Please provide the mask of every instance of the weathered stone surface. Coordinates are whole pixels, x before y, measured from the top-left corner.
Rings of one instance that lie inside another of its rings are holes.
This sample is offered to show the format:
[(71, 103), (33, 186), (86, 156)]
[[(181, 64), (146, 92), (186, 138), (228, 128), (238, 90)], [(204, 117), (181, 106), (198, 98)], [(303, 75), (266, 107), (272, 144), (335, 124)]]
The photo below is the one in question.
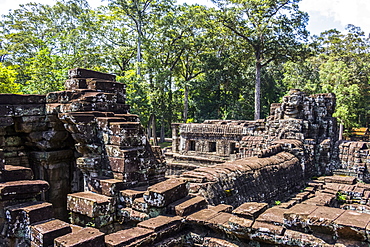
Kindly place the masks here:
[(119, 196), (120, 203), (121, 203), (127, 206), (132, 206), (133, 203), (136, 198), (141, 197), (142, 197), (147, 189), (146, 185), (145, 187), (137, 187), (120, 191)]
[(176, 227), (177, 231), (181, 224), (181, 222), (183, 218), (178, 216), (171, 217), (167, 216), (159, 216), (154, 218), (138, 223), (140, 224), (136, 225), (139, 227), (150, 229), (156, 232), (160, 231), (164, 231), (170, 228)]
[(252, 225), (252, 230), (259, 232), (253, 235), (256, 235), (251, 238), (254, 238), (262, 233), (267, 233), (270, 235), (283, 235), (285, 230), (283, 226), (279, 225), (276, 225), (272, 223), (269, 223), (257, 221)]
[(308, 225), (310, 229), (314, 232), (316, 232), (331, 235), (333, 236), (335, 232), (336, 226), (334, 225), (334, 221), (346, 211), (341, 209), (335, 208), (333, 208), (321, 206), (308, 215), (307, 220), (308, 218)]
[(111, 234), (105, 236), (105, 243), (107, 247), (117, 247), (128, 246), (136, 242), (140, 242), (140, 241), (154, 233), (155, 232), (151, 229), (139, 227), (135, 227), (130, 229), (119, 231), (115, 233)]
[(204, 241), (203, 246), (212, 247), (238, 247), (238, 245), (223, 239), (215, 238), (211, 237), (207, 237), (203, 239), (205, 240)]
[(284, 214), (286, 211), (285, 209), (274, 207), (268, 209), (257, 218), (256, 221), (262, 222), (269, 223), (282, 226), (284, 223)]
[(114, 201), (112, 197), (110, 197), (91, 192), (78, 192), (80, 193), (69, 194), (67, 197), (67, 209), (74, 212), (91, 217), (96, 217), (101, 216), (106, 214), (110, 214), (115, 212)]
[(219, 212), (225, 212), (229, 213), (232, 212), (233, 208), (231, 205), (221, 204), (219, 204), (215, 206), (208, 206), (208, 208), (214, 211)]
[(207, 203), (203, 197), (196, 196), (190, 198), (186, 197), (168, 205), (168, 212), (180, 216), (185, 216), (205, 208), (207, 207)]
[(253, 220), (255, 219), (268, 208), (268, 204), (266, 203), (247, 202), (241, 205), (232, 211), (232, 213), (237, 215), (241, 217), (247, 218)]
[(334, 220), (334, 224), (336, 224), (337, 228), (337, 233), (339, 237), (340, 238), (361, 241), (365, 241), (367, 238), (366, 231), (366, 227), (370, 221), (370, 215), (368, 214), (358, 213), (354, 211), (348, 210), (344, 212), (338, 217), (338, 218)]
[(308, 219), (308, 216), (318, 208), (318, 206), (310, 204), (299, 204), (295, 205), (284, 213), (284, 224), (290, 227), (294, 226), (298, 226), (302, 228), (306, 227)]
[(219, 212), (214, 211), (210, 209), (204, 209), (190, 215), (186, 217), (186, 221), (192, 223), (200, 224), (203, 225), (210, 219), (218, 214)]
[(29, 228), (31, 224), (45, 220), (50, 219), (53, 214), (52, 206), (50, 203), (38, 202), (26, 202), (28, 203), (15, 204), (17, 205), (7, 207), (5, 210), (6, 220), (7, 223), (5, 228), (3, 230), (7, 237), (24, 238), (29, 238)]
[(251, 228), (254, 222), (254, 221), (249, 219), (240, 217), (234, 215), (230, 217), (227, 224), (229, 225), (229, 231), (227, 228), (226, 231), (228, 232), (242, 238), (247, 238), (251, 237), (249, 235), (252, 229), (253, 228)]
[(45, 95), (35, 95), (23, 94), (25, 95), (19, 94), (1, 94), (0, 97), (0, 104), (12, 105), (25, 104), (38, 104), (45, 103)]
[(54, 240), (54, 246), (57, 247), (103, 247), (105, 246), (104, 239), (104, 233), (103, 233), (96, 229), (89, 227), (85, 228), (84, 228), (77, 232), (73, 232), (66, 235), (62, 236), (59, 237)]
[(70, 78), (95, 78), (104, 79), (108, 80), (115, 81), (115, 75), (108, 74), (100, 72), (89, 70), (80, 68), (76, 68), (74, 69), (70, 69), (68, 72), (69, 79)]
[(95, 216), (96, 217), (91, 217), (86, 215), (74, 212), (71, 212), (70, 217), (70, 222), (73, 224), (81, 226), (92, 226), (92, 227), (100, 229), (104, 227), (108, 226), (112, 224), (116, 218), (114, 213), (110, 213), (108, 212), (104, 214)]
[(49, 187), (49, 185), (46, 181), (38, 180), (23, 180), (19, 181), (12, 181), (8, 182), (0, 183), (0, 200), (19, 199), (31, 198), (34, 197), (42, 192), (46, 191)]
[(130, 221), (139, 222), (147, 220), (150, 218), (149, 214), (135, 210), (131, 208), (123, 208), (119, 210), (118, 215), (120, 222), (126, 222)]
[(123, 181), (115, 179), (103, 177), (94, 177), (93, 179), (92, 177), (88, 185), (90, 191), (98, 193), (107, 196), (118, 196), (119, 191), (125, 188), (127, 186), (126, 185)]
[(5, 165), (4, 168), (4, 170), (0, 171), (0, 182), (4, 182), (20, 180), (29, 180), (33, 179), (33, 173), (31, 169), (26, 167), (18, 166)]
[(46, 247), (53, 246), (54, 240), (56, 238), (67, 234), (72, 232), (72, 230), (69, 224), (60, 220), (56, 219), (52, 220), (37, 224), (32, 226), (31, 229), (31, 241), (34, 245), (42, 247)]
[(147, 192), (144, 194), (144, 198), (147, 203), (152, 206), (158, 207), (162, 207), (166, 206), (175, 201), (186, 196), (188, 192), (187, 191), (187, 182), (182, 179), (170, 179), (163, 182), (154, 185), (149, 187)]
[(343, 184), (347, 184), (352, 185), (356, 183), (356, 179), (355, 177), (345, 176), (327, 176), (329, 177), (325, 177), (325, 183), (332, 183)]

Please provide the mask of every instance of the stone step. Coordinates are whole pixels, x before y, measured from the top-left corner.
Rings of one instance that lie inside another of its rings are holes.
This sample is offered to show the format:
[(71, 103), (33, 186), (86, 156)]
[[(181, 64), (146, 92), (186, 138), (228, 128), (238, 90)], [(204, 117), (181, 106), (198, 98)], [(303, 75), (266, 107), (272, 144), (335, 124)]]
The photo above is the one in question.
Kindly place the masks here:
[(142, 186), (144, 187), (137, 187), (124, 190), (120, 191), (119, 196), (119, 203), (127, 207), (131, 207), (132, 206), (135, 199), (143, 196), (146, 190), (147, 190), (147, 186)]
[(70, 224), (60, 220), (56, 219), (52, 219), (52, 220), (47, 221), (31, 226), (31, 241), (34, 246), (45, 247), (53, 246), (54, 240), (55, 238), (71, 233), (72, 231)]
[(115, 205), (114, 198), (99, 194), (91, 192), (80, 192), (76, 193), (67, 195), (67, 210), (84, 215), (92, 218), (95, 217), (102, 216), (115, 213)]
[(137, 115), (131, 114), (114, 114), (114, 116), (106, 117), (97, 117), (98, 126), (105, 131), (107, 131), (109, 127), (110, 123), (115, 122), (139, 122), (139, 118)]
[(142, 212), (136, 210), (132, 208), (122, 208), (117, 212), (119, 222), (121, 222), (121, 223), (133, 221), (134, 222), (141, 222), (149, 219), (150, 218), (149, 214)]
[(88, 187), (90, 191), (104, 195), (113, 197), (114, 196), (118, 196), (119, 192), (124, 189), (126, 188), (126, 184), (121, 180), (116, 179), (107, 177), (92, 177), (94, 178), (90, 178), (88, 183)]
[(183, 218), (179, 216), (172, 216), (174, 217), (160, 215), (160, 216), (138, 223), (137, 227), (140, 227), (153, 230), (153, 231), (157, 232), (161, 231), (172, 232), (179, 230), (182, 224), (182, 220)]
[(254, 220), (261, 214), (266, 210), (268, 209), (268, 204), (266, 203), (250, 202), (246, 202), (238, 207), (232, 211), (232, 213), (241, 217), (249, 219)]
[(116, 247), (131, 246), (137, 244), (141, 246), (147, 246), (144, 242), (147, 238), (149, 236), (154, 233), (154, 230), (140, 227), (136, 227), (125, 230), (122, 230), (105, 236), (105, 243), (107, 247)]
[(207, 203), (206, 201), (203, 197), (197, 196), (193, 197), (186, 197), (168, 205), (167, 210), (168, 213), (180, 216), (185, 216), (193, 213), (202, 209), (207, 208)]
[(19, 166), (5, 165), (4, 170), (2, 171), (0, 171), (0, 182), (5, 182), (21, 180), (32, 180), (33, 178), (33, 173), (31, 169), (26, 167)]
[(139, 130), (140, 126), (141, 126), (139, 122), (110, 122), (109, 125), (110, 129), (114, 135), (126, 136), (130, 136), (137, 133)]
[(147, 203), (152, 206), (157, 207), (164, 207), (175, 201), (176, 201), (188, 195), (187, 182), (183, 179), (169, 179), (149, 187), (147, 192), (144, 194), (144, 198)]
[(45, 191), (49, 189), (49, 185), (46, 181), (40, 180), (20, 180), (18, 181), (12, 181), (0, 183), (0, 200), (23, 199), (32, 198)]
[(6, 236), (11, 237), (24, 237), (24, 236), (28, 237), (29, 231), (29, 227), (33, 224), (38, 222), (47, 220), (53, 217), (53, 211), (52, 204), (44, 202), (34, 201), (33, 202), (29, 202), (18, 204), (11, 206), (5, 208), (5, 213), (6, 217), (5, 219), (6, 223), (3, 231), (6, 231)]
[(54, 246), (57, 247), (103, 247), (105, 246), (104, 239), (104, 233), (101, 232), (97, 229), (89, 227), (85, 228), (84, 228), (79, 231), (70, 233), (63, 236), (57, 237), (54, 241)]

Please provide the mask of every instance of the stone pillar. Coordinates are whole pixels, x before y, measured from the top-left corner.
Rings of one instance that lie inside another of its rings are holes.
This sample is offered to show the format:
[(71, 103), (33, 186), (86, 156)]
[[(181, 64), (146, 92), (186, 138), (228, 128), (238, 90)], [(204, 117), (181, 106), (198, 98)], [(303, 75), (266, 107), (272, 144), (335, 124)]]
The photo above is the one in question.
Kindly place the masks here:
[(179, 129), (180, 123), (174, 123), (171, 125), (172, 129), (172, 152), (176, 153), (179, 152), (180, 137), (179, 136)]

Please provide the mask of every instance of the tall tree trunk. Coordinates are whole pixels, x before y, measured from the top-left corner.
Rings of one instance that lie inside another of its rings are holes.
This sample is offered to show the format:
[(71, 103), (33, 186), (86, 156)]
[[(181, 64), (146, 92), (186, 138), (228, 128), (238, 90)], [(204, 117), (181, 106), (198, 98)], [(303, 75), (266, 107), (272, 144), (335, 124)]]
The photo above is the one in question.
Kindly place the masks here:
[(161, 123), (160, 137), (160, 141), (162, 144), (165, 140), (165, 123), (163, 115), (162, 114)]
[(183, 120), (185, 124), (187, 122), (188, 112), (188, 86), (186, 81), (185, 83), (184, 99), (184, 105)]
[(261, 68), (262, 68), (261, 64), (258, 60), (259, 60), (259, 57), (257, 61), (256, 64), (256, 75), (255, 92), (255, 110), (254, 119), (256, 120), (260, 119), (260, 110), (261, 106), (260, 106), (261, 88)]
[(141, 25), (141, 20), (138, 20), (139, 24), (138, 22), (138, 32), (137, 43), (138, 41), (137, 46), (137, 61), (138, 65), (137, 70), (137, 75), (140, 76), (141, 76), (141, 60), (142, 62), (141, 55), (141, 35), (142, 29)]

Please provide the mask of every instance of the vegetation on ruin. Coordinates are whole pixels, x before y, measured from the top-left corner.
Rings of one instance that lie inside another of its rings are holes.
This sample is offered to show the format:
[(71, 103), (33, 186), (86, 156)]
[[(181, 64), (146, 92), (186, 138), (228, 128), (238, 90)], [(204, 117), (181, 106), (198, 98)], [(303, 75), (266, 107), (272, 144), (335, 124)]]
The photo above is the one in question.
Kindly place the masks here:
[[(213, 0), (218, 9), (195, 5), (177, 5), (173, 0), (110, 0), (110, 5), (91, 10), (86, 0), (61, 0), (53, 5), (31, 3), (23, 5), (0, 18), (0, 93), (43, 93), (62, 90), (68, 68), (80, 67), (118, 74), (118, 80), (127, 84), (128, 99), (134, 112), (144, 117), (155, 113), (160, 132), (170, 134), (169, 127), (172, 122), (202, 121), (206, 119), (250, 119), (267, 116), (270, 103), (277, 102), (292, 88), (300, 87), (309, 93), (334, 92), (337, 96), (337, 109), (335, 115), (346, 128), (368, 125), (369, 105), (369, 84), (370, 72), (369, 41), (359, 27), (349, 25), (347, 34), (332, 29), (310, 38), (306, 29), (308, 15), (298, 10), (298, 0), (248, 1), (222, 0)], [(260, 90), (255, 102), (255, 88)], [(141, 117), (145, 125), (147, 120)]]

